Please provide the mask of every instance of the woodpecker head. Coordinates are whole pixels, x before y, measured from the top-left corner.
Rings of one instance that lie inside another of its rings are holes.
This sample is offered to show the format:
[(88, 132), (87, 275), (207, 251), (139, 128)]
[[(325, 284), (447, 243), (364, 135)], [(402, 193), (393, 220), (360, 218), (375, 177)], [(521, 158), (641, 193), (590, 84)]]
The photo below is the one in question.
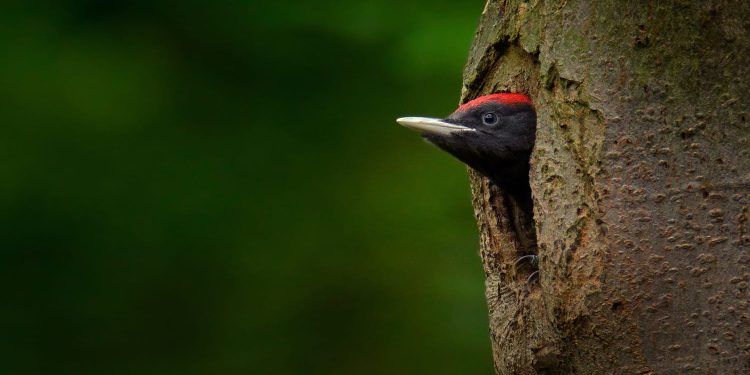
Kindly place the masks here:
[(444, 119), (417, 117), (406, 117), (397, 119), (398, 123), (421, 134), (424, 138), (486, 176), (501, 187), (511, 191), (521, 182), (515, 179), (524, 179), (523, 183), (528, 186), (529, 159), (535, 141), (536, 115), (530, 99), (527, 95), (514, 93), (499, 93), (480, 97), (462, 105), (448, 117)]

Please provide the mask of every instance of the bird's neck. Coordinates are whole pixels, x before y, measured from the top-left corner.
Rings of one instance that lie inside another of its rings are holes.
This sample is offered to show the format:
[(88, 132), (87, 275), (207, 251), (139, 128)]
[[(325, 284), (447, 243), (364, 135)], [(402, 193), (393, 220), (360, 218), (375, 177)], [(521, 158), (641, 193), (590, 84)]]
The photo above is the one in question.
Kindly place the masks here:
[(502, 190), (509, 201), (506, 203), (508, 218), (512, 224), (512, 229), (524, 254), (535, 254), (537, 247), (532, 194), (529, 182), (529, 171), (528, 162), (526, 162), (524, 167), (511, 170), (504, 170), (499, 174), (494, 173), (489, 176), (490, 180)]
[(485, 173), (492, 182), (496, 185), (512, 199), (516, 202), (514, 203), (530, 215), (533, 215), (533, 204), (531, 190), (529, 180), (529, 163), (527, 158), (522, 161), (511, 163), (504, 163)]

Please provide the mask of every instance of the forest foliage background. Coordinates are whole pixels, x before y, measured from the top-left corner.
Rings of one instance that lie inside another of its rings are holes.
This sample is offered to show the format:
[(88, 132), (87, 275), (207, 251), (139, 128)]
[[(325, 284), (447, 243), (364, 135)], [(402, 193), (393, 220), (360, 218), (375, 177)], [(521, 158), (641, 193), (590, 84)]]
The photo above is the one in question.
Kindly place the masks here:
[(458, 103), (463, 65), (484, 2), (480, 1), (420, 0), (343, 2), (339, 1), (21, 1), (7, 1), (0, 12), (0, 109), (4, 118), (0, 140), (0, 231), (2, 238), (0, 269), (4, 291), (1, 307), (0, 372), (10, 374), (476, 374), (492, 372), (478, 243), (465, 168), (393, 122), (401, 115), (448, 115)]

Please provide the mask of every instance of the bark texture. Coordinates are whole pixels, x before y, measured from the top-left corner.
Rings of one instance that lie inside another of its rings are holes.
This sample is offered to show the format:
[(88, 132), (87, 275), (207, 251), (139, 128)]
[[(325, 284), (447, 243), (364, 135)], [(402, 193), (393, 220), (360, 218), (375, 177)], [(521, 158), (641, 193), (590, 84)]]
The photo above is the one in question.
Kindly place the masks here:
[(514, 270), (514, 261), (522, 252), (502, 195), (484, 177), (471, 173), (476, 216), (480, 230), (495, 368), (500, 374), (572, 373), (750, 374), (750, 169), (750, 1), (617, 1), (491, 1), (484, 9), (464, 75), (463, 101), (496, 91), (529, 92), (538, 112), (538, 130), (530, 177), (533, 193), (540, 275), (539, 283), (526, 286), (527, 270)]

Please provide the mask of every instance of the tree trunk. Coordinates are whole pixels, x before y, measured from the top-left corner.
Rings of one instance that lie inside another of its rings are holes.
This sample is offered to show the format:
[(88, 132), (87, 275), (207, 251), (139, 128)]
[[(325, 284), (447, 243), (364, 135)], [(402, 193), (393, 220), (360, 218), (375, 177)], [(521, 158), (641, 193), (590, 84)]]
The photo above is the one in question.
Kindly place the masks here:
[(476, 216), (481, 233), (481, 256), (484, 265), (495, 369), (500, 374), (571, 373), (589, 374), (676, 373), (750, 374), (750, 212), (750, 1), (671, 1), (499, 1), (491, 0), (485, 7), (465, 71), (462, 102), (486, 93), (504, 91), (529, 92), (538, 113), (538, 130), (530, 177), (533, 193), (540, 276), (539, 282), (526, 283), (528, 268), (517, 270), (513, 263), (522, 252), (502, 195), (484, 178), (471, 172)]

